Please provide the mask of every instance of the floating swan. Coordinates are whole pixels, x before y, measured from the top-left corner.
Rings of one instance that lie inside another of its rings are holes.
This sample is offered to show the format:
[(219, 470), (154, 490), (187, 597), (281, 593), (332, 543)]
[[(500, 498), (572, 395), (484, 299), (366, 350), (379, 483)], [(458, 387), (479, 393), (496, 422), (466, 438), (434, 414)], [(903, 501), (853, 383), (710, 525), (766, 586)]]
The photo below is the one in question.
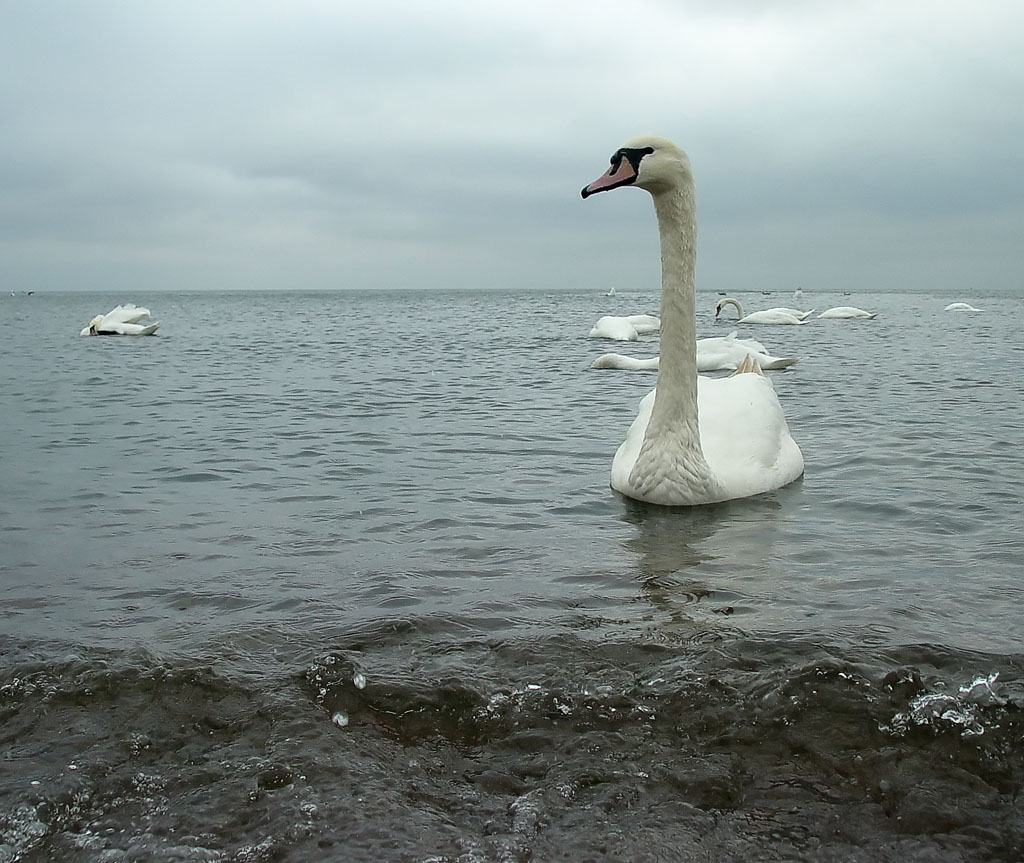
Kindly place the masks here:
[(979, 312), (983, 310), (974, 307), (967, 303), (961, 302), (955, 302), (948, 305), (944, 308), (944, 311), (956, 311)]
[(600, 318), (590, 332), (588, 337), (595, 338), (603, 338), (620, 341), (636, 341), (639, 335), (658, 331), (660, 327), (660, 321), (657, 317), (645, 314), (630, 316), (604, 316)]
[(119, 305), (104, 315), (96, 315), (80, 333), (81, 336), (98, 335), (152, 335), (160, 325), (159, 321), (146, 325), (142, 325), (138, 322), (150, 316), (150, 310), (130, 304)]
[(733, 305), (737, 310), (739, 323), (773, 324), (802, 324), (812, 312), (803, 312), (799, 310), (779, 307), (756, 312), (745, 316), (741, 303), (734, 298), (726, 297), (717, 302), (715, 315), (716, 319), (726, 305)]
[(590, 368), (597, 369), (612, 369), (636, 371), (643, 370), (657, 370), (659, 366), (659, 356), (641, 359), (618, 353), (606, 353), (597, 357), (591, 364)]
[(733, 376), (715, 379), (696, 375), (695, 290), (696, 208), (694, 183), (687, 155), (668, 139), (647, 136), (633, 139), (612, 156), (609, 170), (582, 190), (583, 197), (622, 186), (635, 185), (653, 196), (661, 243), (662, 276), (660, 368), (656, 387), (641, 402), (639, 412), (612, 461), (611, 487), (627, 496), (655, 504), (678, 506), (700, 505), (754, 495), (782, 487), (798, 478), (803, 472), (803, 456), (791, 436), (774, 388), (750, 357)]
[(795, 298), (803, 298), (803, 293), (802, 288), (798, 286), (794, 291), (793, 296)]
[(800, 358), (792, 357), (779, 358), (769, 355), (764, 345), (754, 339), (737, 339), (737, 331), (726, 337), (703, 338), (696, 341), (696, 362), (698, 371), (736, 370), (747, 356), (753, 356), (761, 369), (776, 370), (786, 368), (798, 362)]
[(612, 297), (616, 296), (616, 290), (614, 286), (611, 286), (607, 293), (606, 292), (606, 296)]
[[(696, 340), (696, 367), (698, 372), (736, 370), (749, 354), (756, 359), (760, 368), (774, 370), (786, 368), (798, 362), (799, 358), (780, 358), (771, 356), (759, 341), (737, 338), (737, 331), (728, 336), (700, 339)], [(659, 357), (640, 359), (617, 353), (607, 353), (599, 356), (589, 366), (594, 369), (645, 370), (658, 370)]]
[(851, 306), (842, 306), (840, 307), (833, 307), (818, 315), (818, 318), (844, 318), (871, 319), (875, 318), (876, 314)]

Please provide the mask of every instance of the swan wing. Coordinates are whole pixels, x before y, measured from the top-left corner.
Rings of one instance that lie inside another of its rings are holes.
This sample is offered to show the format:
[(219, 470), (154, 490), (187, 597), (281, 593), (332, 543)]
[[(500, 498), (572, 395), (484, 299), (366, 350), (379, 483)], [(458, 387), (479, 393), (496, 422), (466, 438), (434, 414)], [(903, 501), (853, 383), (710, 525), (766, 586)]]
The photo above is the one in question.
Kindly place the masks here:
[(765, 346), (759, 341), (752, 339), (736, 339), (735, 343), (739, 346), (749, 351), (762, 354), (767, 354), (768, 352)]
[(701, 444), (706, 460), (714, 475), (732, 498), (744, 497), (779, 488), (793, 481), (803, 473), (803, 457), (789, 430), (783, 411), (770, 378), (757, 374), (739, 374), (724, 378), (698, 377), (698, 416)]
[(599, 319), (589, 333), (590, 338), (603, 338), (620, 341), (638, 341), (638, 331), (625, 317), (605, 316)]
[(150, 316), (150, 311), (146, 308), (134, 306), (136, 305), (129, 303), (122, 305), (118, 305), (104, 316), (104, 322), (137, 323), (143, 319)]
[(754, 312), (740, 319), (740, 323), (765, 324), (782, 324), (797, 325), (804, 324), (805, 321), (787, 312), (772, 310), (763, 310), (765, 311)]
[(645, 334), (659, 331), (661, 326), (660, 318), (650, 315), (642, 314), (638, 315), (628, 316), (624, 319), (640, 334)]
[(833, 307), (818, 315), (818, 318), (850, 318), (873, 319), (876, 314), (855, 307), (845, 306), (840, 307)]

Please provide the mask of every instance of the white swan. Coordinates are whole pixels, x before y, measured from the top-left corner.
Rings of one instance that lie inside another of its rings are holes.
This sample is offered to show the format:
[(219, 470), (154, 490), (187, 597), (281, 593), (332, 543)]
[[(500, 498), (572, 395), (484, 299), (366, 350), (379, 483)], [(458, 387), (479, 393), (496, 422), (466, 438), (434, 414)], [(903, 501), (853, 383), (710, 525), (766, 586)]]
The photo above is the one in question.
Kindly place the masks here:
[(876, 314), (851, 306), (843, 306), (839, 307), (833, 307), (818, 315), (818, 318), (836, 318), (859, 319), (871, 319), (875, 318)]
[(597, 369), (611, 369), (635, 371), (646, 370), (657, 370), (659, 366), (659, 356), (642, 359), (618, 353), (606, 353), (597, 357), (591, 364), (590, 368)]
[(798, 286), (794, 291), (793, 296), (795, 298), (803, 298), (803, 293), (802, 288)]
[(150, 316), (150, 311), (145, 308), (129, 304), (119, 305), (104, 315), (96, 315), (80, 333), (81, 336), (98, 335), (152, 335), (160, 325), (159, 321), (146, 325), (142, 325), (138, 322)]
[(737, 332), (733, 331), (729, 336), (699, 339), (696, 343), (696, 362), (698, 371), (736, 370), (747, 356), (752, 356), (757, 362), (760, 368), (774, 370), (786, 368), (798, 362), (800, 358), (792, 357), (775, 357), (770, 355), (763, 344), (755, 340), (737, 338)]
[(654, 316), (644, 314), (629, 316), (604, 316), (599, 319), (589, 333), (590, 338), (603, 338), (620, 341), (637, 341), (639, 335), (658, 331), (660, 327), (660, 320)]
[[(696, 343), (696, 367), (698, 372), (705, 372), (737, 369), (748, 355), (756, 359), (761, 369), (776, 370), (786, 368), (798, 362), (799, 358), (790, 357), (782, 358), (771, 356), (759, 341), (747, 339), (738, 339), (735, 331), (728, 336), (698, 339)], [(659, 366), (659, 357), (640, 359), (617, 353), (605, 353), (595, 359), (590, 367), (594, 369), (612, 369), (638, 371), (647, 370), (657, 370)]]
[(612, 297), (616, 296), (616, 290), (614, 286), (611, 286), (609, 290), (607, 291), (606, 296)]
[(641, 401), (639, 413), (612, 461), (611, 487), (630, 497), (660, 505), (700, 505), (755, 495), (784, 486), (803, 474), (803, 457), (791, 436), (772, 384), (751, 359), (745, 362), (738, 374), (716, 379), (696, 375), (695, 290), (696, 208), (694, 183), (687, 155), (667, 138), (645, 137), (633, 139), (612, 156), (609, 170), (582, 190), (583, 197), (622, 186), (635, 185), (653, 196), (661, 243), (662, 277), (660, 366), (656, 388)]
[(960, 302), (955, 302), (948, 305), (944, 308), (944, 311), (956, 311), (977, 312), (984, 311), (974, 307), (968, 303)]
[(779, 307), (756, 312), (745, 316), (741, 303), (734, 298), (726, 297), (717, 302), (715, 315), (716, 319), (726, 305), (732, 305), (736, 308), (738, 315), (738, 322), (743, 323), (774, 324), (802, 324), (812, 312), (803, 312), (799, 310)]

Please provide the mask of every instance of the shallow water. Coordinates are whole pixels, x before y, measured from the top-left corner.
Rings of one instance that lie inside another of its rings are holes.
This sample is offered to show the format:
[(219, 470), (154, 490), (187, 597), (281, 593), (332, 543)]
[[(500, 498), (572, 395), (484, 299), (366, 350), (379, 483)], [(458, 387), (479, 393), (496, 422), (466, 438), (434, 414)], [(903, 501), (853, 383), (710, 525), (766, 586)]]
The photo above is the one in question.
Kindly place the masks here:
[[(854, 304), (880, 313), (874, 321), (815, 320), (802, 327), (741, 327), (776, 354), (803, 357), (791, 370), (770, 373), (806, 461), (805, 478), (772, 495), (689, 511), (650, 508), (618, 498), (607, 486), (611, 457), (654, 373), (588, 369), (604, 350), (652, 356), (658, 337), (623, 346), (585, 337), (599, 315), (657, 312), (654, 294), (450, 292), (287, 294), (35, 295), (3, 298), (0, 513), (0, 714), (7, 755), (0, 763), (0, 860), (1017, 860), (1024, 850), (1024, 814), (1019, 807), (1022, 676), (1020, 492), (1024, 470), (1017, 455), (1024, 410), (1016, 385), (1021, 298), (808, 294), (805, 307)], [(77, 331), (96, 313), (127, 299), (146, 304), (164, 324), (154, 338), (80, 338)], [(698, 334), (724, 335), (736, 325), (712, 320), (715, 295), (699, 295)], [(790, 296), (742, 296), (748, 309), (795, 303)], [(946, 303), (962, 298), (989, 312), (943, 313)]]

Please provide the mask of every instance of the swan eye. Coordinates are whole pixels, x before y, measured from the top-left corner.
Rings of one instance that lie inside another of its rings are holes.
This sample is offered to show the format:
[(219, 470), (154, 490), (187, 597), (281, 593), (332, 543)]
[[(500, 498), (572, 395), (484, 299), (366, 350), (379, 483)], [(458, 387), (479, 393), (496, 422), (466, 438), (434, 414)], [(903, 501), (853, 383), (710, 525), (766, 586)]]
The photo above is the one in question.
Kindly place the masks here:
[(641, 148), (623, 148), (618, 151), (613, 158), (613, 164), (617, 164), (621, 161), (623, 157), (627, 158), (635, 171), (639, 171), (639, 165), (644, 156), (654, 153), (654, 148), (650, 146)]

